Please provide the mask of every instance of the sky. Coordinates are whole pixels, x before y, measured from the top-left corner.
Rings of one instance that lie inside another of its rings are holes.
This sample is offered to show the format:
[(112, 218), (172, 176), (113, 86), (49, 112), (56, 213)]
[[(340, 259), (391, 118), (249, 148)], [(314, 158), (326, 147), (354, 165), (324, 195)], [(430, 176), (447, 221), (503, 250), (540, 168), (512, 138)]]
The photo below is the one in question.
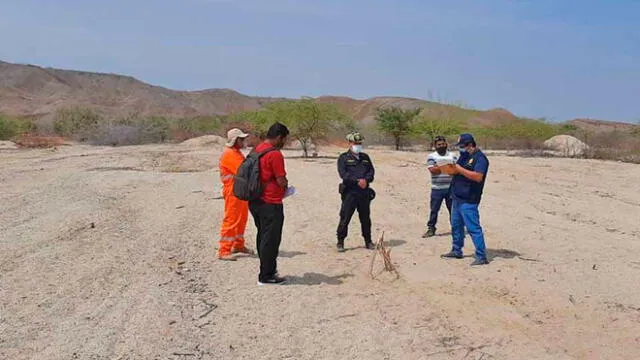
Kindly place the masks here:
[(126, 74), (152, 84), (180, 90), (196, 90), (208, 88), (230, 88), (249, 95), (298, 97), (303, 96), (340, 95), (362, 98), (377, 96), (406, 96), (462, 104), (479, 109), (502, 107), (522, 116), (561, 121), (581, 117), (632, 122), (640, 120), (640, 4), (639, 0), (511, 0), (108, 0), (3, 0), (0, 4), (0, 60), (68, 69)]

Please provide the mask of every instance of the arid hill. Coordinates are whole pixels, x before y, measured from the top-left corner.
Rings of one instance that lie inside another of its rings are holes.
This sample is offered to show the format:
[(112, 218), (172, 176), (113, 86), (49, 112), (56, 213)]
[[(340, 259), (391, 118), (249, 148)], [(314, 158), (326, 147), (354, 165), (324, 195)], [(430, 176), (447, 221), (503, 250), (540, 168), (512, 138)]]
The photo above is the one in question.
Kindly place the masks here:
[(567, 122), (581, 129), (586, 130), (597, 133), (599, 132), (624, 131), (628, 131), (634, 129), (638, 125), (622, 122), (606, 121), (590, 119), (575, 119)]
[[(254, 97), (248, 96), (229, 89), (212, 89), (197, 91), (177, 91), (145, 83), (129, 76), (47, 68), (31, 65), (14, 64), (0, 61), (0, 112), (8, 115), (38, 117), (53, 113), (58, 109), (73, 106), (79, 106), (98, 110), (108, 116), (116, 116), (134, 113), (145, 115), (159, 115), (173, 117), (190, 117), (217, 114), (225, 114), (258, 109), (270, 102), (286, 99), (282, 98)], [(472, 111), (419, 99), (399, 97), (376, 97), (364, 100), (335, 96), (321, 96), (317, 100), (336, 104), (355, 119), (366, 124), (373, 123), (376, 108), (383, 106), (397, 106), (405, 108), (413, 108), (421, 106), (429, 106), (441, 112), (448, 112), (451, 117), (458, 118), (462, 117), (471, 124), (486, 126), (492, 126), (510, 123), (521, 119), (505, 109), (499, 108), (483, 111)], [(602, 131), (631, 125), (594, 120), (573, 120), (574, 125)]]
[(228, 89), (215, 89), (199, 91), (175, 91), (144, 83), (132, 77), (113, 74), (107, 74), (43, 68), (30, 65), (20, 65), (0, 62), (0, 112), (12, 115), (43, 115), (51, 113), (60, 108), (72, 106), (78, 106), (97, 109), (107, 114), (117, 115), (136, 112), (147, 115), (190, 116), (217, 114), (257, 109), (266, 103), (278, 99), (250, 97)]

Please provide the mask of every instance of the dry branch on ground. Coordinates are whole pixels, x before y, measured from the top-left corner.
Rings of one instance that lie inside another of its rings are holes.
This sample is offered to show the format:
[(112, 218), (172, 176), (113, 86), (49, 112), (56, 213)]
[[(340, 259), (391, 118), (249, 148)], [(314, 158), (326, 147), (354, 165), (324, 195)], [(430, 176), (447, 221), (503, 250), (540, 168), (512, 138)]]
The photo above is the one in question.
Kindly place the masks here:
[(392, 272), (396, 274), (396, 278), (399, 278), (399, 274), (392, 261), (390, 256), (391, 248), (387, 248), (384, 242), (384, 231), (379, 240), (375, 246), (375, 251), (371, 261), (369, 273), (372, 279), (376, 279), (375, 278), (377, 274), (374, 274), (373, 270), (375, 263), (376, 255), (379, 253), (383, 260), (384, 266), (384, 271)]

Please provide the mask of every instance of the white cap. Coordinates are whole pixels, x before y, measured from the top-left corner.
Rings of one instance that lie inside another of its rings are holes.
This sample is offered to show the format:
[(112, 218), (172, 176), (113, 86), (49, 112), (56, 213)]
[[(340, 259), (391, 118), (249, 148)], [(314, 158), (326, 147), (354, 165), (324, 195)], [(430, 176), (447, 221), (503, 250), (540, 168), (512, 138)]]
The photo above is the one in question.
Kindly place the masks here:
[(250, 135), (245, 133), (241, 130), (237, 128), (233, 128), (227, 132), (227, 142), (225, 145), (228, 147), (233, 147), (235, 144), (237, 139), (240, 138), (246, 138)]

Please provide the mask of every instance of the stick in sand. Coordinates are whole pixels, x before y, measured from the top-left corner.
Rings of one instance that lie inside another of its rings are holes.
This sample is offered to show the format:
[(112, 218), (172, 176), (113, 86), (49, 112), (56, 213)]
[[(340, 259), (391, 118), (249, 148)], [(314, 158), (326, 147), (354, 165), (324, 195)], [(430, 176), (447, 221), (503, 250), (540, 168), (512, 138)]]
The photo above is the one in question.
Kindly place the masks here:
[(375, 277), (373, 271), (375, 259), (378, 252), (383, 258), (384, 267), (384, 271), (394, 272), (396, 274), (396, 278), (399, 278), (399, 274), (394, 266), (390, 257), (391, 248), (387, 249), (384, 242), (384, 231), (375, 246), (375, 250), (370, 266), (370, 275), (373, 280)]

